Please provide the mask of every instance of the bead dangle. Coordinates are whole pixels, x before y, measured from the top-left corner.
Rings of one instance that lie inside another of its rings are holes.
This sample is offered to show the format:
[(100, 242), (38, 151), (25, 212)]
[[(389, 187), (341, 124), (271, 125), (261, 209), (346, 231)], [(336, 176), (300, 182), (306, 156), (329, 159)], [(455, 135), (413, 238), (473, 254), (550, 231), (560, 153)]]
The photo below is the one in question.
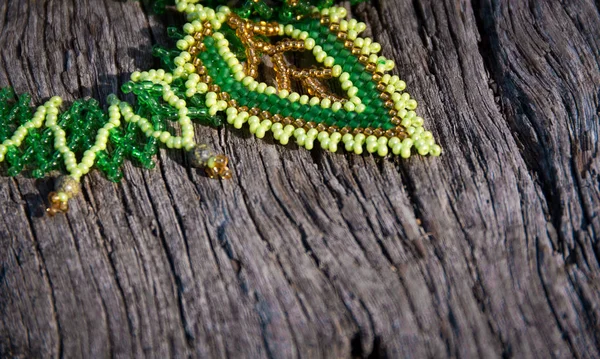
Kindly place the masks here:
[[(336, 152), (341, 145), (346, 150), (360, 155), (365, 150), (383, 157), (392, 154), (407, 158), (414, 154), (439, 156), (442, 151), (430, 132), (423, 129), (423, 119), (416, 114), (417, 102), (405, 91), (406, 83), (390, 73), (395, 62), (378, 55), (382, 47), (371, 39), (358, 37), (367, 25), (352, 19), (346, 20), (346, 9), (339, 7), (323, 7), (331, 0), (287, 0), (277, 12), (281, 22), (269, 21), (276, 13), (262, 0), (251, 0), (234, 12), (224, 5), (215, 9), (199, 4), (199, 0), (175, 0), (176, 9), (185, 14), (188, 20), (181, 31), (171, 28), (169, 34), (177, 39), (177, 51), (156, 47), (152, 53), (161, 58), (164, 68), (132, 73), (130, 82), (123, 85), (122, 91), (137, 97), (135, 106), (120, 100), (114, 94), (108, 97), (108, 112), (103, 112), (96, 100), (78, 100), (61, 113), (62, 100), (55, 96), (35, 110), (29, 107), (29, 95), (16, 96), (10, 88), (0, 89), (0, 163), (7, 163), (7, 175), (14, 176), (25, 170), (37, 179), (57, 170), (69, 173), (56, 178), (55, 191), (49, 194), (49, 216), (68, 211), (68, 201), (80, 192), (80, 179), (94, 167), (116, 182), (122, 178), (121, 165), (126, 158), (146, 168), (153, 168), (158, 146), (186, 150), (189, 165), (204, 169), (210, 178), (231, 179), (228, 157), (213, 153), (206, 144), (195, 142), (193, 123), (216, 126), (225, 121), (237, 129), (246, 126), (255, 137), (264, 138), (268, 132), (284, 146), (291, 140), (310, 151), (317, 144), (324, 150)], [(311, 53), (319, 67), (299, 68), (287, 60), (288, 53)], [(259, 81), (260, 63), (269, 57), (275, 72), (274, 86)], [(343, 93), (337, 93), (328, 85), (336, 81)], [(180, 129), (176, 132), (168, 127), (175, 124)], [(264, 20), (253, 18), (256, 13)]]

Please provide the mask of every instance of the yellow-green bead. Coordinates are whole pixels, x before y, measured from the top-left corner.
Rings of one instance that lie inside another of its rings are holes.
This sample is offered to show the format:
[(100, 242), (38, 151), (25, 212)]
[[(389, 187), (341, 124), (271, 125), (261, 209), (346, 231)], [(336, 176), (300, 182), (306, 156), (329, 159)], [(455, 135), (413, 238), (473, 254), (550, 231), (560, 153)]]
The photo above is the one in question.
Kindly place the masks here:
[(433, 145), (432, 147), (431, 145), (430, 154), (435, 157), (436, 157), (441, 155), (442, 151), (441, 147), (438, 145)]
[(378, 143), (375, 141), (371, 142), (367, 142), (366, 144), (366, 148), (369, 153), (373, 153), (377, 151), (378, 147)]
[(264, 138), (264, 137), (266, 133), (266, 128), (262, 126), (260, 126), (256, 129), (255, 136), (260, 139)]
[(304, 147), (308, 150), (312, 150), (314, 146), (314, 138), (307, 137), (305, 141)]
[(344, 141), (346, 151), (350, 152), (353, 151), (354, 143), (353, 139), (348, 141)]
[(378, 155), (382, 157), (383, 157), (387, 156), (388, 152), (388, 148), (387, 146), (383, 146), (379, 145), (377, 151)]
[(411, 153), (411, 151), (410, 147), (408, 147), (402, 146), (402, 148), (400, 152), (400, 155), (401, 157), (406, 159), (410, 157)]

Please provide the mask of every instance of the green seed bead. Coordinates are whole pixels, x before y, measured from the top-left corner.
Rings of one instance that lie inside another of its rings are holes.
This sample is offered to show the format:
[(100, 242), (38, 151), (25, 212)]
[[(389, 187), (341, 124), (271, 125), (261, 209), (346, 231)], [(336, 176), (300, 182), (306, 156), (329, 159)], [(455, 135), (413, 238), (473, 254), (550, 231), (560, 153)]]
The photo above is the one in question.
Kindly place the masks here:
[(352, 140), (348, 140), (350, 141), (344, 141), (346, 151), (350, 152), (353, 151), (354, 145), (354, 141)]
[(441, 147), (438, 145), (433, 145), (432, 147), (431, 145), (430, 153), (432, 156), (437, 157), (441, 155), (442, 151)]
[(403, 158), (408, 159), (411, 155), (411, 151), (410, 147), (408, 147), (402, 146), (402, 148), (400, 152), (400, 156)]
[(379, 147), (377, 142), (375, 141), (371, 141), (373, 142), (367, 142), (366, 144), (366, 148), (369, 153), (373, 153), (377, 151), (378, 147)]
[(363, 149), (361, 144), (359, 142), (355, 142), (353, 148), (355, 154), (359, 155), (363, 153)]
[(260, 139), (264, 138), (265, 135), (267, 130), (264, 126), (261, 126), (256, 129), (256, 131), (255, 136)]
[(308, 150), (312, 150), (314, 146), (314, 138), (307, 137), (305, 141), (304, 147)]
[(307, 138), (306, 134), (301, 134), (297, 136), (296, 137), (296, 143), (300, 146), (305, 146), (305, 145)]

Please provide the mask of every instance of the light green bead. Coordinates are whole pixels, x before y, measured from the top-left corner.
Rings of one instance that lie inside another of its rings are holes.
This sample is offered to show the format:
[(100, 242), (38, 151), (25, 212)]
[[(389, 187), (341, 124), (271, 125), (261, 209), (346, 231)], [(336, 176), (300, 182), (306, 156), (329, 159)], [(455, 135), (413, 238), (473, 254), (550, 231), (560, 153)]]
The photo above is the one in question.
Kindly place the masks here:
[(293, 133), (295, 129), (296, 128), (292, 125), (286, 125), (283, 129), (283, 130), (287, 135), (291, 136)]
[(292, 92), (288, 97), (288, 100), (291, 102), (297, 102), (300, 98), (300, 94), (296, 92)]
[(305, 48), (308, 50), (312, 50), (315, 46), (315, 40), (311, 38), (306, 38), (304, 42), (305, 42)]
[(162, 143), (166, 143), (169, 139), (171, 136), (172, 135), (168, 132), (167, 131), (163, 131), (160, 136), (159, 139)]
[(359, 133), (354, 136), (354, 141), (362, 145), (364, 142), (366, 138), (366, 137), (363, 133)]
[(270, 86), (263, 82), (262, 82), (257, 85), (259, 86), (256, 86), (256, 91), (258, 91), (258, 93), (264, 93), (268, 86)]
[(307, 138), (306, 134), (301, 134), (297, 136), (296, 137), (296, 141), (299, 146), (305, 146), (305, 145)]
[(400, 155), (401, 157), (406, 159), (410, 157), (411, 155), (411, 151), (410, 147), (408, 147), (402, 146), (402, 148), (400, 152)]
[(306, 133), (305, 129), (301, 128), (296, 128), (293, 133), (295, 137), (297, 137), (301, 135), (305, 135)]
[(376, 136), (372, 135), (371, 135), (366, 138), (366, 142), (367, 144), (375, 142), (377, 142), (378, 138)]
[(261, 122), (261, 127), (265, 128), (265, 130), (269, 130), (271, 128), (272, 124), (273, 123), (269, 120), (265, 120)]
[(308, 150), (312, 150), (314, 147), (314, 138), (307, 137), (305, 141), (304, 147)]
[(432, 156), (437, 157), (441, 155), (442, 151), (441, 147), (438, 145), (433, 145), (432, 147), (431, 145), (430, 153)]
[(339, 65), (334, 65), (332, 68), (332, 76), (335, 77), (339, 77), (341, 75), (342, 71), (342, 67)]
[(379, 156), (383, 157), (387, 156), (388, 152), (388, 147), (384, 145), (384, 146), (379, 145), (377, 151), (377, 152)]
[(326, 56), (323, 62), (325, 67), (329, 67), (329, 68), (333, 66), (335, 62), (334, 58), (329, 56)]
[(358, 155), (362, 154), (363, 152), (363, 148), (361, 144), (357, 142), (355, 142), (353, 148), (354, 153)]
[(256, 130), (255, 135), (256, 137), (261, 139), (264, 138), (267, 129), (265, 127), (261, 126), (259, 126)]
[(330, 135), (330, 139), (335, 142), (339, 142), (342, 138), (342, 135), (340, 133), (336, 132), (335, 132)]
[(389, 139), (388, 144), (389, 147), (393, 148), (396, 144), (401, 143), (400, 139), (397, 137), (393, 137)]
[(286, 145), (290, 142), (289, 141), (290, 136), (284, 132), (282, 130), (282, 134), (279, 137), (279, 141), (282, 145)]
[(322, 141), (329, 138), (329, 133), (325, 131), (322, 131), (318, 133), (317, 138), (318, 141)]
[(366, 144), (366, 148), (369, 153), (373, 153), (377, 151), (378, 147), (379, 147), (377, 142), (375, 141), (371, 142), (367, 142)]
[(260, 125), (260, 118), (256, 116), (250, 116), (247, 121), (249, 124), (250, 125), (257, 124), (255, 125)]
[(330, 140), (328, 147), (328, 150), (333, 153), (337, 152), (338, 148), (338, 142), (332, 141)]
[(243, 125), (246, 121), (245, 121), (246, 119), (238, 115), (234, 121), (234, 123), (233, 124), (236, 129), (241, 129)]
[(418, 153), (423, 156), (427, 155), (428, 154), (430, 149), (429, 145), (425, 144), (420, 147), (417, 148)]
[(355, 142), (352, 140), (348, 140), (350, 141), (344, 141), (346, 151), (350, 152), (351, 151), (353, 150), (354, 144)]

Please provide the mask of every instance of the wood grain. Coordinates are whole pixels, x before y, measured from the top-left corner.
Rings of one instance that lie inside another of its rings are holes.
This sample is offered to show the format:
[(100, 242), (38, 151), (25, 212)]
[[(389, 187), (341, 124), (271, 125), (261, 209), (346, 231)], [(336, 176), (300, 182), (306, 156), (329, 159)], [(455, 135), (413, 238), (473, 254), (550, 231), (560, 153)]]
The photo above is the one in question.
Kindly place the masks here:
[[(235, 178), (229, 182), (212, 181), (189, 167), (180, 152), (161, 150), (156, 170), (148, 171), (126, 164), (123, 183), (113, 184), (95, 172), (86, 177), (83, 196), (74, 200), (67, 216), (44, 217), (45, 198), (53, 181), (0, 177), (0, 357), (249, 357), (254, 358), (379, 357), (592, 358), (600, 356), (600, 217), (600, 161), (598, 155), (600, 76), (600, 8), (594, 0), (375, 0), (352, 9), (352, 15), (366, 22), (372, 35), (398, 64), (397, 70), (421, 105), (420, 112), (446, 151), (441, 158), (386, 159), (283, 147), (231, 128), (196, 128), (196, 134), (233, 159)], [(152, 17), (139, 2), (107, 0), (5, 0), (0, 2), (0, 85), (31, 93), (36, 104), (57, 93), (69, 101), (88, 96), (102, 99), (119, 88), (131, 72), (156, 65), (150, 55), (153, 43), (168, 44), (165, 25), (179, 22), (175, 16)]]

